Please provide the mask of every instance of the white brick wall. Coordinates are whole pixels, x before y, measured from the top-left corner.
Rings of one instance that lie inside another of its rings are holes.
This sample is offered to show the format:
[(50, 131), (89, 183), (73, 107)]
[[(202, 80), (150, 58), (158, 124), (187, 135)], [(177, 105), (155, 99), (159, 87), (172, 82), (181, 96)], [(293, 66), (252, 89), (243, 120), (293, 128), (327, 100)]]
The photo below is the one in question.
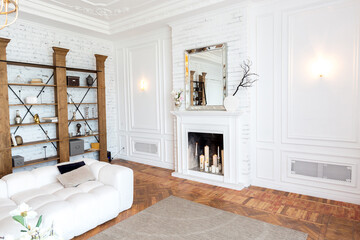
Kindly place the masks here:
[[(170, 24), (172, 28), (172, 44), (173, 66), (173, 85), (174, 89), (185, 89), (184, 82), (185, 71), (184, 62), (184, 50), (198, 48), (221, 43), (226, 43), (228, 48), (227, 52), (228, 70), (227, 68), (228, 76), (228, 90), (227, 88), (228, 95), (233, 94), (238, 83), (242, 75), (240, 65), (244, 60), (248, 59), (247, 32), (247, 7), (242, 4), (238, 4), (230, 7), (199, 15)], [(242, 161), (245, 167), (242, 172), (248, 176), (250, 172), (249, 150), (250, 120), (249, 121), (251, 92), (245, 89), (241, 89), (236, 95), (240, 100), (241, 109), (244, 113), (243, 124), (241, 129), (243, 138), (242, 146), (238, 146), (244, 149), (248, 149), (248, 151), (244, 152)]]
[[(118, 152), (117, 139), (115, 131), (117, 123), (115, 83), (116, 79), (114, 47), (112, 42), (54, 28), (22, 20), (18, 20), (15, 24), (0, 31), (0, 37), (12, 39), (7, 48), (7, 59), (15, 61), (30, 62), (52, 65), (53, 60), (52, 55), (54, 46), (71, 49), (67, 56), (67, 66), (82, 68), (95, 69), (95, 59), (94, 54), (98, 54), (107, 55), (106, 68), (107, 125), (108, 143), (108, 149), (113, 155)], [(9, 66), (8, 71), (9, 82), (16, 82), (16, 75), (20, 75), (25, 82), (33, 78), (41, 78), (46, 79), (51, 76), (52, 70), (32, 68)], [(33, 159), (41, 158), (44, 156), (43, 145), (38, 145), (13, 149), (13, 155), (20, 155), (24, 156), (26, 161)], [(24, 142), (44, 139), (45, 136), (38, 126), (21, 127), (16, 135), (22, 135)], [(15, 92), (21, 90), (21, 97), (23, 98), (37, 94), (41, 88), (36, 87), (14, 87)], [(33, 107), (35, 113), (39, 113), (40, 117), (53, 116), (55, 107), (51, 106), (43, 106), (39, 107)], [(74, 96), (75, 102), (79, 102), (87, 89), (72, 89), (68, 91)], [(46, 88), (45, 92), (42, 99), (43, 103), (54, 102), (52, 88)], [(10, 107), (10, 120), (12, 124), (15, 116), (15, 111), (19, 109), (22, 117), (26, 111), (24, 107)], [(96, 90), (91, 90), (84, 102), (92, 102), (96, 101)], [(50, 137), (56, 137), (56, 129), (54, 125), (44, 125), (44, 128), (49, 131)], [(9, 91), (9, 101), (12, 103), (19, 103), (14, 94)], [(48, 144), (48, 156), (57, 154), (51, 144)], [(88, 148), (91, 142), (95, 142), (95, 138), (84, 138), (86, 143), (84, 148)], [(84, 79), (88, 74), (74, 73), (69, 72), (68, 75), (77, 75)], [(75, 124), (69, 126), (69, 131), (75, 132)], [(91, 122), (92, 128), (97, 130), (97, 122)], [(25, 120), (25, 122), (33, 121), (30, 115)], [(71, 158), (72, 161), (83, 156), (80, 156)], [(87, 154), (86, 157), (91, 157), (91, 154)], [(86, 85), (83, 79), (82, 84)], [(90, 109), (95, 106), (90, 105)], [(76, 117), (80, 118), (79, 113)], [(93, 157), (97, 157), (95, 153)]]

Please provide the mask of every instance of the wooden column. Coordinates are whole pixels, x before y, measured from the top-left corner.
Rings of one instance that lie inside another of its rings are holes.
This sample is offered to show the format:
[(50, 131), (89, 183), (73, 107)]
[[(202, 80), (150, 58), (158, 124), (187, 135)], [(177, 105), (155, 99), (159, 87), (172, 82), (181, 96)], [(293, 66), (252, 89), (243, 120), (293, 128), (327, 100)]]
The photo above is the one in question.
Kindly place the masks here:
[[(0, 62), (0, 177), (3, 177), (4, 175), (12, 173), (12, 162), (11, 147), (11, 143), (9, 111), (8, 86), (7, 71), (7, 62)], [(0, 60), (6, 61), (6, 48), (11, 39), (0, 38)]]
[(99, 55), (95, 54), (96, 60), (96, 70), (100, 72), (97, 73), (97, 83), (98, 89), (97, 88), (98, 117), (98, 126), (100, 145), (99, 160), (102, 161), (108, 161), (107, 156), (107, 136), (106, 131), (107, 133), (106, 124), (106, 108), (105, 75), (105, 62), (107, 58), (107, 56)]
[(60, 158), (60, 162), (69, 162), (69, 142), (68, 119), (67, 87), (66, 80), (66, 56), (69, 50), (61, 48), (53, 47), (53, 63), (55, 67), (56, 65), (54, 78), (55, 80), (55, 84), (57, 85), (55, 93), (55, 100), (57, 103), (57, 115), (58, 119), (57, 134), (59, 140), (58, 145), (58, 154)]

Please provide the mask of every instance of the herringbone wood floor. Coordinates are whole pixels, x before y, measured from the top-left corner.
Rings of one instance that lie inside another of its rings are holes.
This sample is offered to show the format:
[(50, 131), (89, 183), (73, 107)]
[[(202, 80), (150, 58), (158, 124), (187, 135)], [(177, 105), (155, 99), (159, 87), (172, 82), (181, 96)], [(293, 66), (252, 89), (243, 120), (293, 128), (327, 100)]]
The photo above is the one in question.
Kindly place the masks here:
[(351, 204), (312, 197), (291, 193), (256, 187), (252, 187), (238, 191), (217, 187), (182, 179), (171, 177), (172, 171), (136, 163), (129, 162), (121, 160), (117, 160), (112, 163), (129, 167), (134, 170), (135, 185), (134, 194), (134, 203), (131, 209), (119, 214), (117, 218), (106, 223), (74, 239), (81, 240), (86, 239), (145, 209), (146, 208), (171, 195), (179, 197), (241, 215), (308, 233), (308, 240), (322, 239), (333, 240), (360, 240), (360, 205)]

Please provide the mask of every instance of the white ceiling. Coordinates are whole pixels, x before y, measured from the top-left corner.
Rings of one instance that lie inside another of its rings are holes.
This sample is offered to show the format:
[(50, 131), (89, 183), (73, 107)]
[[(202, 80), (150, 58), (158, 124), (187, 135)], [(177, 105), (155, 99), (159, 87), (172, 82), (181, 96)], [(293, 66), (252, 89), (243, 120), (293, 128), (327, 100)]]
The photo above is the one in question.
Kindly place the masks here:
[(25, 19), (41, 21), (49, 25), (54, 24), (73, 27), (95, 33), (101, 33), (111, 35), (131, 30), (159, 22), (182, 15), (187, 15), (201, 9), (212, 8), (240, 1), (232, 0), (24, 0), (19, 2), (20, 15), (25, 16)]

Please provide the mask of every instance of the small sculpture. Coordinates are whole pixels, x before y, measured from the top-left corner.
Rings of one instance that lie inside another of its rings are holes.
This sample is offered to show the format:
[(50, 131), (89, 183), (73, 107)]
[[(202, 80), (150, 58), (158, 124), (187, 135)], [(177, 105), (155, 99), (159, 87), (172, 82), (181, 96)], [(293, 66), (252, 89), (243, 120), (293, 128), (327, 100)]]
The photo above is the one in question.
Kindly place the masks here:
[(72, 120), (74, 120), (75, 122), (76, 118), (76, 111), (73, 111), (73, 115)]
[(21, 118), (19, 110), (16, 110), (15, 124), (21, 124), (22, 120), (22, 118)]
[(94, 78), (90, 75), (86, 78), (87, 84), (90, 88), (92, 86), (94, 82)]
[(80, 132), (81, 127), (82, 127), (80, 123), (79, 123), (76, 125), (77, 129), (77, 136), (81, 136), (81, 130)]
[(35, 114), (34, 117), (34, 122), (36, 123), (40, 123), (40, 118), (38, 114)]
[(74, 103), (72, 94), (68, 94), (68, 103)]
[(17, 135), (16, 137), (15, 135), (16, 144), (18, 145), (22, 145), (23, 143), (23, 138), (21, 136)]
[(44, 159), (45, 160), (49, 159), (47, 157), (47, 153), (46, 155), (47, 151), (46, 153), (47, 146), (43, 146), (45, 156)]

